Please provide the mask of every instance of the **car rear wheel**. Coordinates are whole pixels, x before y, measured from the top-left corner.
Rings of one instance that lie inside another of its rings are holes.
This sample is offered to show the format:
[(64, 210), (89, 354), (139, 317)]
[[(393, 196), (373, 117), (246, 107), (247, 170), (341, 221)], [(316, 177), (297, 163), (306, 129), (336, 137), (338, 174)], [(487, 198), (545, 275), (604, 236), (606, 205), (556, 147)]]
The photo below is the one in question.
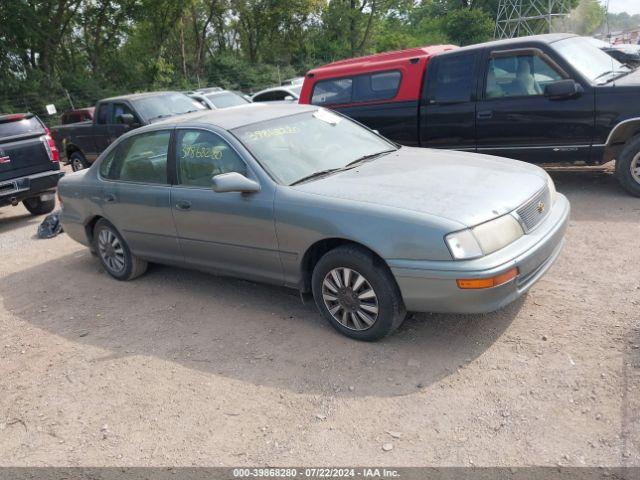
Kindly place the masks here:
[(34, 197), (36, 198), (31, 198), (23, 200), (23, 204), (28, 211), (33, 215), (42, 215), (50, 213), (55, 207), (55, 199), (46, 200), (42, 200), (38, 197)]
[(372, 341), (378, 340), (392, 333), (404, 320), (406, 312), (398, 287), (388, 267), (365, 249), (354, 245), (339, 247), (326, 253), (317, 263), (312, 274), (312, 290), (317, 307), (328, 322), (341, 333), (357, 340)]
[(88, 163), (83, 155), (79, 152), (75, 152), (69, 157), (69, 162), (73, 171), (78, 171), (89, 167), (89, 163)]
[(627, 142), (623, 148), (619, 156), (616, 160), (616, 175), (623, 188), (633, 195), (640, 197), (640, 136), (636, 136)]
[(114, 226), (102, 218), (97, 223), (94, 229), (94, 248), (97, 253), (104, 268), (110, 275), (118, 280), (131, 280), (143, 274), (147, 268), (147, 262), (132, 254), (128, 246), (123, 238)]

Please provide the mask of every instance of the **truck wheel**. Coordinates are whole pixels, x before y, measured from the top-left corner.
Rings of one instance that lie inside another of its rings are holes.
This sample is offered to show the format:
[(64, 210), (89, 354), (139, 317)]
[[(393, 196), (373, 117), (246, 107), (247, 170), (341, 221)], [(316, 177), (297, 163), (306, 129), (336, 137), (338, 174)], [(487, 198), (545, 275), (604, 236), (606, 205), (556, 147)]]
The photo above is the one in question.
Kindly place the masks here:
[(102, 219), (95, 224), (93, 239), (93, 246), (98, 255), (103, 266), (108, 273), (117, 280), (131, 280), (143, 274), (147, 268), (147, 262), (132, 254), (128, 246), (125, 241), (114, 226), (106, 220)]
[(90, 166), (83, 155), (79, 152), (75, 152), (69, 157), (69, 162), (71, 165), (73, 172), (78, 171), (89, 167)]
[(640, 198), (640, 136), (636, 136), (628, 141), (625, 145), (616, 161), (616, 175), (623, 188), (631, 194)]
[(402, 298), (394, 278), (386, 264), (380, 262), (366, 249), (356, 246), (342, 246), (328, 252), (317, 262), (312, 275), (312, 290), (317, 307), (328, 322), (341, 333), (356, 340), (373, 341), (378, 340), (392, 333), (404, 320), (406, 312)]
[(41, 200), (38, 196), (33, 198), (24, 199), (23, 204), (28, 211), (34, 216), (47, 214), (51, 212), (55, 207), (55, 199), (47, 200)]

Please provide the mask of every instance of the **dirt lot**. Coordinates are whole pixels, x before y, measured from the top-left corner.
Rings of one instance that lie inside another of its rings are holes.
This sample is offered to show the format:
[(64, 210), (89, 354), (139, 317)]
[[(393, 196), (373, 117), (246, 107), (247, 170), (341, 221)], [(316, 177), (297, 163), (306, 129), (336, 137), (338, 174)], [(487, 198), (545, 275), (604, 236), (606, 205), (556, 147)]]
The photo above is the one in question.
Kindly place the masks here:
[(394, 336), (376, 344), (356, 343), (335, 333), (309, 305), (302, 305), (295, 292), (158, 265), (134, 282), (120, 283), (108, 277), (88, 250), (62, 235), (48, 241), (34, 238), (38, 222), (21, 207), (0, 209), (0, 465), (371, 465), (640, 465), (640, 200), (625, 195), (611, 176), (599, 174), (554, 174), (559, 189), (571, 199), (573, 210), (566, 248), (558, 263), (522, 300), (500, 312), (482, 316), (415, 315)]

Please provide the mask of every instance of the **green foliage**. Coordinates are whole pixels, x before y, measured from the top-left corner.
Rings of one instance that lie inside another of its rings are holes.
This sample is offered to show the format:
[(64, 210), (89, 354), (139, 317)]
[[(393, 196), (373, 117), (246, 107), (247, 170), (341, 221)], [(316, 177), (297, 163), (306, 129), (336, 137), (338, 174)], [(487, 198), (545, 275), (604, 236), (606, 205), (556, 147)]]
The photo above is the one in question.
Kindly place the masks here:
[(493, 36), (495, 24), (485, 11), (474, 9), (461, 9), (450, 12), (445, 16), (442, 27), (443, 31), (453, 43), (461, 45), (466, 45), (483, 42), (489, 40)]
[(190, 89), (212, 85), (254, 91), (303, 73), (314, 66), (339, 59), (383, 51), (440, 43), (466, 44), (491, 37), (497, 0), (111, 0), (0, 0), (0, 112), (29, 110), (42, 114), (47, 103), (55, 103), (59, 111), (91, 105), (100, 98), (111, 95), (156, 89)]

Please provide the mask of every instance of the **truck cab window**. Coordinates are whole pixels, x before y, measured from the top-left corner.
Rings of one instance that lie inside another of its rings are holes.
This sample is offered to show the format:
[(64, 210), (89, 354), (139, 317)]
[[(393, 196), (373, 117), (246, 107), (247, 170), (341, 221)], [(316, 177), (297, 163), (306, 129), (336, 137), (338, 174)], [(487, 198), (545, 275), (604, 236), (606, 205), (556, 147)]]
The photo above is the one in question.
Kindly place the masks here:
[(493, 58), (489, 60), (486, 76), (485, 89), (485, 98), (497, 98), (542, 95), (546, 84), (563, 79), (562, 75), (539, 55), (530, 54), (528, 55), (518, 55)]
[(111, 123), (116, 124), (122, 124), (121, 115), (126, 114), (130, 114), (134, 116), (135, 122), (139, 123), (137, 117), (128, 105), (120, 103), (116, 103), (113, 107), (113, 118)]
[(102, 104), (98, 106), (97, 117), (97, 123), (100, 124), (107, 124), (108, 122), (109, 109), (110, 105), (108, 104)]
[(437, 103), (457, 103), (466, 102), (471, 101), (474, 87), (475, 69), (477, 53), (470, 53), (468, 54), (449, 56), (443, 56), (437, 59), (431, 74), (427, 93), (429, 100)]

